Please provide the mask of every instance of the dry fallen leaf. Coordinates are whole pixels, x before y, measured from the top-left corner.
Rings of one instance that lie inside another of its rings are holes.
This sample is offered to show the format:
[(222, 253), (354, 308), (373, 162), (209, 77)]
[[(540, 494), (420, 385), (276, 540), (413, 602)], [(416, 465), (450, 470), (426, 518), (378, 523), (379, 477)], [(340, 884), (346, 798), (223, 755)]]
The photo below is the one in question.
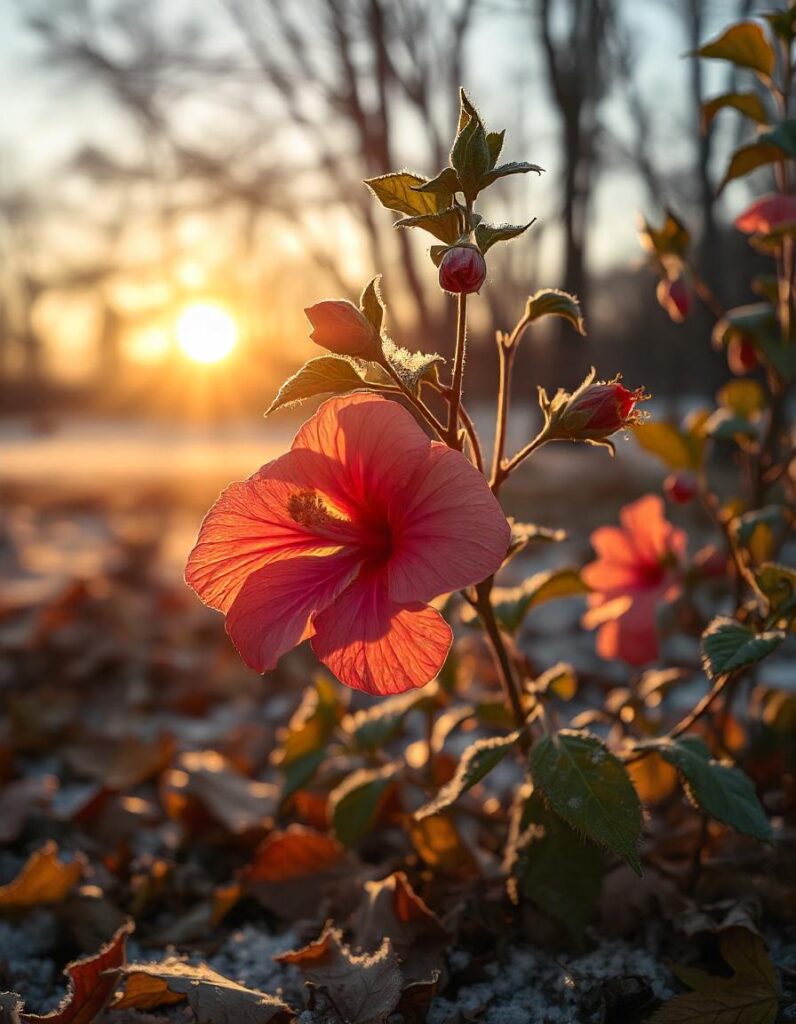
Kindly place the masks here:
[(254, 781), (236, 771), (228, 760), (213, 750), (188, 752), (181, 756), (175, 768), (163, 776), (162, 794), (168, 816), (201, 830), (207, 816), (235, 835), (269, 826), (278, 806), (278, 791), (275, 785)]
[(761, 938), (746, 929), (736, 928), (723, 933), (720, 943), (721, 954), (733, 971), (732, 977), (717, 977), (695, 968), (675, 967), (676, 976), (695, 991), (675, 997), (658, 1010), (650, 1020), (650, 1024), (773, 1024), (778, 1012), (778, 988), (774, 967)]
[(328, 924), (318, 940), (300, 949), (275, 956), (275, 961), (296, 965), (307, 982), (327, 992), (334, 1006), (347, 1024), (380, 1024), (398, 1005), (403, 988), (402, 973), (389, 939), (385, 938), (376, 953), (356, 956), (342, 942), (341, 933)]
[(20, 1014), (23, 1008), (22, 1000), (18, 994), (14, 992), (0, 992), (0, 1024), (20, 1024)]
[(151, 743), (134, 736), (116, 737), (93, 737), (67, 749), (65, 757), (71, 769), (77, 774), (102, 783), (105, 789), (116, 791), (125, 791), (155, 777), (165, 770), (175, 753), (176, 745), (171, 735), (163, 734)]
[(14, 879), (0, 888), (0, 910), (16, 910), (61, 902), (79, 881), (82, 875), (85, 862), (79, 855), (68, 861), (60, 861), (58, 854), (58, 846), (53, 842), (49, 842), (30, 856)]
[(69, 987), (63, 1002), (56, 1010), (44, 1015), (21, 1013), (20, 1017), (23, 1024), (91, 1024), (105, 1007), (115, 990), (119, 972), (126, 960), (126, 939), (133, 929), (132, 923), (128, 922), (119, 929), (108, 943), (94, 956), (70, 963), (65, 969), (69, 982)]
[(262, 992), (244, 987), (212, 970), (206, 965), (195, 966), (174, 958), (170, 958), (161, 962), (130, 964), (123, 969), (124, 989), (113, 1005), (113, 1009), (131, 1008), (145, 1010), (186, 1000), (200, 1024), (285, 1024), (293, 1018), (294, 1013), (289, 1006), (278, 999)]
[(385, 937), (389, 938), (393, 949), (399, 958), (405, 983), (427, 981), (441, 973), (444, 962), (444, 952), (449, 942), (449, 938), (439, 918), (415, 892), (403, 872), (395, 872), (382, 880), (366, 882), (364, 899), (352, 920), (353, 941), (355, 946), (368, 950), (379, 947)]

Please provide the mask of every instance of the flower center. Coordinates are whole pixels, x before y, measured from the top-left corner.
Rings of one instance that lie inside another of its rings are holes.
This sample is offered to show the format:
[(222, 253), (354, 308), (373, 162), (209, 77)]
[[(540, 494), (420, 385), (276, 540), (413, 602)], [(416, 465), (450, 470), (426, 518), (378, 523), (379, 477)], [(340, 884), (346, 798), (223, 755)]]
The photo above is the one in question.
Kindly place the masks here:
[(315, 491), (308, 489), (291, 493), (288, 503), (288, 513), (294, 521), (305, 527), (321, 527), (344, 521), (333, 514), (320, 495)]

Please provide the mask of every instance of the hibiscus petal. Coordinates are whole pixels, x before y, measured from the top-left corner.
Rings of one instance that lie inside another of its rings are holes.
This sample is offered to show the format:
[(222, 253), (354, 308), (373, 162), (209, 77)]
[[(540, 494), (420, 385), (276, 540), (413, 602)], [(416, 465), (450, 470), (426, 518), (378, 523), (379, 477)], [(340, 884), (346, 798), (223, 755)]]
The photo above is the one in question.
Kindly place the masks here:
[(384, 511), (406, 484), (428, 453), (430, 441), (411, 414), (398, 403), (373, 394), (357, 393), (327, 400), (297, 434), (292, 445), (292, 454), (301, 461), (303, 475), (312, 477), (315, 486), (345, 513)]
[(389, 599), (383, 579), (374, 573), (359, 577), (329, 608), (314, 619), (315, 634), (311, 642), (314, 651), (340, 681), (353, 688), (377, 695), (394, 694), (425, 685), (436, 675), (444, 663), (452, 642), (451, 629), (436, 609), (420, 604), (402, 606)]
[(648, 563), (656, 564), (666, 559), (670, 553), (679, 558), (684, 554), (687, 540), (685, 533), (666, 519), (664, 513), (664, 503), (659, 495), (649, 494), (625, 506), (620, 513), (620, 521), (625, 532), (641, 558)]
[(347, 587), (358, 571), (361, 560), (348, 550), (336, 554), (298, 557), (266, 564), (251, 574), (245, 581), (227, 615), (226, 629), (245, 663), (259, 672), (264, 672), (275, 667), (280, 657), (311, 635), (311, 617), (326, 607)]
[(349, 525), (331, 520), (313, 525), (297, 522), (291, 515), (291, 498), (298, 492), (312, 490), (312, 479), (305, 475), (306, 467), (289, 452), (265, 466), (246, 480), (233, 483), (226, 488), (205, 516), (197, 541), (188, 559), (185, 578), (205, 604), (225, 612), (229, 609), (247, 577), (263, 565), (282, 558), (334, 549), (354, 540), (355, 535)]
[(427, 455), (407, 485), (394, 531), (395, 548), (388, 567), (390, 597), (400, 603), (419, 601), (425, 603), (437, 596), (477, 583), (497, 571), (505, 556), (511, 537), (510, 527), (501, 508), (483, 476), (462, 454), (437, 443), (432, 443)]
[(625, 612), (599, 628), (597, 636), (597, 652), (603, 659), (619, 658), (634, 666), (641, 666), (657, 659), (659, 654), (659, 636), (657, 626), (657, 611), (662, 596), (661, 590), (638, 593)]

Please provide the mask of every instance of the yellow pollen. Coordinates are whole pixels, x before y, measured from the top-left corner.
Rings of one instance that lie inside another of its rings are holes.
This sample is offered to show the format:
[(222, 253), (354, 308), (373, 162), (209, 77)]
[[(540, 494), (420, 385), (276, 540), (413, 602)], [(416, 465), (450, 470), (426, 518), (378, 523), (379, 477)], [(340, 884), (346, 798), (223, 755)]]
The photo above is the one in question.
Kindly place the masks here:
[(304, 490), (293, 493), (289, 498), (288, 509), (290, 517), (299, 524), (306, 526), (318, 526), (330, 523), (335, 519), (319, 494), (311, 490)]

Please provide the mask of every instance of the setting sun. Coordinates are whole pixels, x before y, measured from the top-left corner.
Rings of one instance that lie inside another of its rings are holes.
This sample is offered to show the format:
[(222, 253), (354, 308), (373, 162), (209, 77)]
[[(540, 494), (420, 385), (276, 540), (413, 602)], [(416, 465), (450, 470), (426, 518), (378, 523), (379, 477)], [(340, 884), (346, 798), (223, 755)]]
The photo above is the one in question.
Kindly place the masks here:
[(186, 307), (176, 321), (176, 335), (180, 348), (190, 359), (203, 364), (212, 364), (220, 361), (228, 355), (234, 347), (238, 339), (238, 330), (234, 319), (228, 312), (219, 306), (207, 303), (197, 303)]

